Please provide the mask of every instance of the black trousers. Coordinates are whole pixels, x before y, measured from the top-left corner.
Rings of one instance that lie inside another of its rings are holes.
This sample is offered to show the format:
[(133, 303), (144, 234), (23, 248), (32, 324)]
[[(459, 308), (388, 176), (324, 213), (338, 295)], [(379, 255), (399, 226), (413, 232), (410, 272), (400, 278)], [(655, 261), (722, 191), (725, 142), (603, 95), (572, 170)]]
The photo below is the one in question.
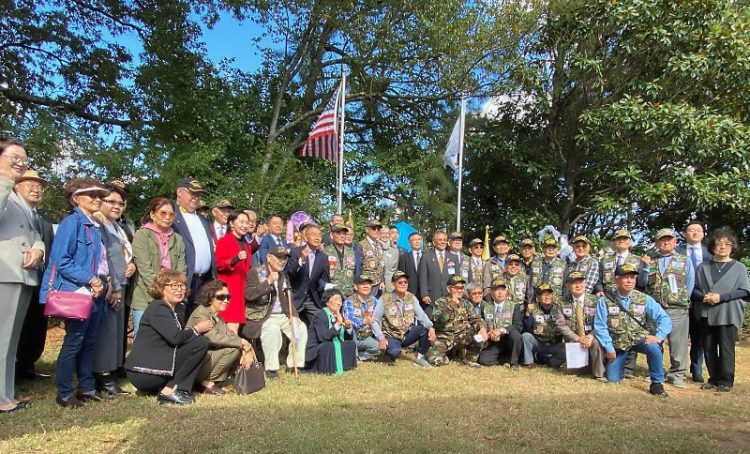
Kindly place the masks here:
[(480, 365), (491, 366), (498, 365), (504, 363), (504, 361), (509, 355), (510, 365), (518, 365), (521, 351), (523, 345), (520, 332), (512, 330), (507, 334), (502, 336), (499, 341), (488, 341), (487, 345), (481, 350), (478, 361)]
[(301, 306), (296, 308), (301, 317), (304, 313), (304, 318), (306, 323), (308, 327), (312, 325), (312, 321), (315, 315), (321, 310), (316, 304), (314, 300), (307, 294), (304, 299)]
[(39, 294), (40, 286), (33, 287), (31, 299), (24, 321), (19, 341), (16, 357), (16, 376), (21, 378), (26, 375), (35, 373), (35, 364), (41, 356), (45, 348), (47, 327), (47, 319), (44, 315), (44, 305), (39, 304)]
[(737, 338), (737, 328), (733, 325), (728, 325), (712, 326), (708, 324), (707, 318), (700, 318), (699, 329), (702, 335), (706, 363), (709, 375), (708, 382), (718, 386), (722, 385), (732, 388), (735, 374), (735, 345)]
[(690, 347), (689, 351), (690, 363), (690, 370), (691, 376), (694, 381), (703, 381), (703, 373), (702, 369), (704, 361), (705, 352), (703, 346), (702, 336), (700, 332), (698, 319), (694, 315), (695, 305), (692, 305), (689, 311), (689, 331)]
[(178, 347), (175, 356), (175, 367), (173, 377), (147, 374), (133, 371), (127, 371), (127, 379), (139, 390), (146, 393), (153, 394), (159, 392), (162, 388), (176, 386), (177, 389), (191, 391), (195, 382), (197, 375), (201, 368), (205, 359), (209, 344), (205, 337), (199, 336), (185, 344)]

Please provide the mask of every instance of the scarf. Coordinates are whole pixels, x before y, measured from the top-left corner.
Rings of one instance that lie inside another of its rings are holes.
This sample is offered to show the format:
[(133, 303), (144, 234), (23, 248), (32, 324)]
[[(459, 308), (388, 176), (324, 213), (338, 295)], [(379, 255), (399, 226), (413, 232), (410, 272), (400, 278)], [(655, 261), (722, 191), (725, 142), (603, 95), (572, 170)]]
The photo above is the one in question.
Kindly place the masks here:
[(171, 262), (169, 252), (169, 238), (175, 232), (171, 227), (165, 232), (160, 231), (152, 222), (148, 222), (141, 227), (154, 232), (160, 252), (160, 263), (161, 269), (166, 270), (171, 269)]
[(94, 214), (94, 216), (101, 226), (102, 226), (112, 235), (118, 238), (121, 246), (123, 255), (126, 263), (130, 263), (132, 261), (133, 255), (132, 245), (125, 232), (119, 225), (108, 220), (104, 215), (98, 212)]
[[(333, 337), (333, 339), (336, 367), (336, 375), (343, 375), (343, 363), (341, 345), (341, 340), (343, 340), (344, 334), (344, 330), (343, 326), (339, 328), (339, 334)], [(328, 325), (329, 329), (333, 328), (335, 318), (334, 316), (327, 307), (323, 309), (327, 315)]]

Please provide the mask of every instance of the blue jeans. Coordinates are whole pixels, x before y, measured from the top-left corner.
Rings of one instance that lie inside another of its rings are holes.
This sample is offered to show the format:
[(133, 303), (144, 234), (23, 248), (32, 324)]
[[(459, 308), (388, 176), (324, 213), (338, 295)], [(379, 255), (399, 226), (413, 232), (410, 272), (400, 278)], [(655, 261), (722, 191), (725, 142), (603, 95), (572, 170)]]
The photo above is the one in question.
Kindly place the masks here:
[(74, 394), (73, 381), (73, 373), (76, 372), (78, 379), (78, 388), (83, 392), (95, 392), (95, 381), (93, 375), (93, 367), (96, 343), (100, 322), (107, 308), (104, 298), (98, 298), (94, 300), (94, 305), (90, 317), (85, 321), (65, 320), (65, 335), (61, 349), (58, 356), (56, 368), (56, 383), (58, 390), (58, 395), (63, 398), (67, 398)]
[(134, 330), (133, 335), (134, 340), (136, 336), (139, 328), (140, 321), (144, 312), (146, 312), (142, 310), (132, 310), (133, 324)]
[(394, 360), (400, 355), (402, 346), (407, 346), (419, 341), (419, 353), (425, 355), (429, 348), (429, 342), (427, 338), (428, 331), (424, 326), (416, 325), (411, 327), (402, 340), (400, 340), (393, 338), (386, 338), (388, 343), (386, 352), (391, 359)]
[(646, 344), (645, 338), (641, 338), (630, 350), (617, 350), (615, 359), (606, 364), (606, 377), (609, 382), (614, 383), (619, 383), (623, 377), (625, 362), (629, 352), (634, 351), (645, 354), (647, 358), (651, 383), (664, 383), (663, 354), (661, 347), (658, 343)]

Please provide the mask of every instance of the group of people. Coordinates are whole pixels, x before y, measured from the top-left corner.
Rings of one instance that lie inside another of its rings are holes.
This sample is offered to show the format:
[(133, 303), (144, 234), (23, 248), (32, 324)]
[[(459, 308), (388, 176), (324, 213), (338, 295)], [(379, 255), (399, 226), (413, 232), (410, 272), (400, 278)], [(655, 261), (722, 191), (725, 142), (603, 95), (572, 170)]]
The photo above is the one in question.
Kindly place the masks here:
[[(336, 214), (325, 227), (312, 221), (299, 226), (293, 242), (286, 242), (283, 218), (273, 214), (259, 224), (255, 211), (236, 209), (228, 199), (217, 200), (208, 216), (201, 212), (203, 187), (194, 177), (178, 182), (174, 199), (155, 197), (137, 227), (125, 215), (129, 193), (123, 182), (80, 178), (67, 182), (64, 192), (73, 211), (53, 230), (51, 221), (36, 211), (48, 183), (29, 167), (25, 145), (13, 139), (0, 139), (0, 261), (0, 285), (9, 302), (0, 308), (0, 413), (29, 408), (30, 402), (15, 399), (15, 380), (49, 378), (33, 367), (44, 349), (46, 326), (43, 307), (51, 291), (83, 292), (94, 300), (88, 318), (65, 320), (65, 335), (56, 363), (57, 403), (66, 408), (103, 400), (103, 394), (124, 395), (119, 379), (125, 376), (140, 391), (156, 395), (159, 403), (190, 404), (193, 390), (213, 395), (225, 395), (222, 385), (241, 367), (247, 368), (262, 359), (267, 379), (279, 379), (281, 351), (286, 350), (286, 373), (344, 373), (362, 361), (379, 360), (393, 366), (405, 348), (414, 348), (416, 365), (427, 368), (457, 360), (471, 368), (509, 363), (511, 370), (545, 364), (557, 369), (567, 363), (566, 343), (578, 344), (588, 355), (588, 366), (575, 371), (614, 383), (634, 374), (637, 352), (647, 355), (652, 395), (667, 396), (663, 383), (686, 387), (687, 373), (705, 389), (731, 390), (734, 378), (734, 347), (750, 293), (746, 268), (734, 259), (738, 239), (727, 227), (714, 230), (705, 246), (703, 225), (690, 221), (683, 232), (688, 244), (677, 248), (678, 234), (672, 229), (660, 229), (655, 235), (656, 254), (640, 256), (631, 253), (632, 239), (628, 230), (617, 230), (610, 246), (594, 256), (587, 236), (574, 237), (571, 258), (559, 258), (559, 240), (548, 236), (539, 245), (531, 238), (521, 238), (514, 253), (510, 240), (501, 234), (492, 240), (492, 257), (483, 261), (484, 242), (477, 238), (469, 241), (466, 255), (462, 233), (433, 232), (429, 249), (418, 231), (408, 235), (409, 249), (398, 247), (399, 229), (369, 220), (362, 241), (354, 242), (354, 228)], [(669, 343), (670, 370), (662, 369), (663, 342)], [(134, 340), (128, 354), (128, 328), (132, 322)], [(709, 376), (704, 384), (702, 361), (704, 356)]]

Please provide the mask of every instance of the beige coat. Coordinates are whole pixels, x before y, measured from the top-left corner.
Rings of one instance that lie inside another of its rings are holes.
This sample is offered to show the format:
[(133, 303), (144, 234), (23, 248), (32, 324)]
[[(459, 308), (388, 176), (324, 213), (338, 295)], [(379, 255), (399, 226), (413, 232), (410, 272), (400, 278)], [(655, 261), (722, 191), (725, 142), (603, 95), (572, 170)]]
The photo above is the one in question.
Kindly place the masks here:
[[(45, 246), (39, 233), (34, 231), (31, 207), (14, 190), (14, 182), (0, 177), (0, 282), (25, 284), (31, 286), (39, 285), (39, 274), (37, 269), (23, 269), (24, 255), (22, 251), (28, 249), (39, 249), (45, 252)], [(40, 261), (40, 266), (44, 265)]]

